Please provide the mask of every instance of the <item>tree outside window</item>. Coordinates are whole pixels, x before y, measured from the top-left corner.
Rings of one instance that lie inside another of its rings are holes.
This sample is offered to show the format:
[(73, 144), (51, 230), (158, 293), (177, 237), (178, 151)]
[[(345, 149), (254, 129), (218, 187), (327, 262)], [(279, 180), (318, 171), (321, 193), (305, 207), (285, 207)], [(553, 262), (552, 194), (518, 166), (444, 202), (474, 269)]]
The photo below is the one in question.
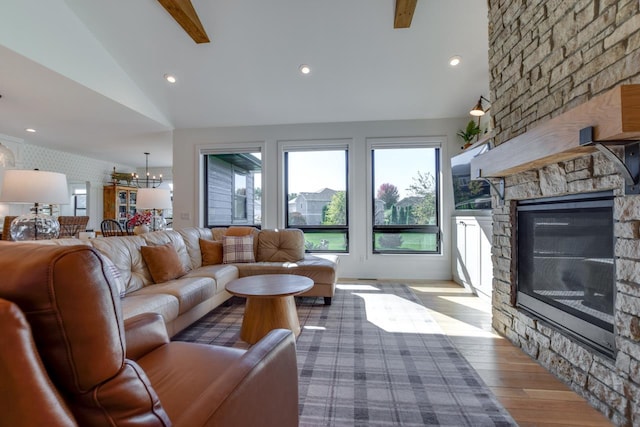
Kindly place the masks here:
[(439, 149), (435, 147), (418, 147), (413, 146), (400, 148), (376, 148), (372, 149), (373, 191), (373, 253), (439, 253), (439, 187), (438, 183), (439, 171)]

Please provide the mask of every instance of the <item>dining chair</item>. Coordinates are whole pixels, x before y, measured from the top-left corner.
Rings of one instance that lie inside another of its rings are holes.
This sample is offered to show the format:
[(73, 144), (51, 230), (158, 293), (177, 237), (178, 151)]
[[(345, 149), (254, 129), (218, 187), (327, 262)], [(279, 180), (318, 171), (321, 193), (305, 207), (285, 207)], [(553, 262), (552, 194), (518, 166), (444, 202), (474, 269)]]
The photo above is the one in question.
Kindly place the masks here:
[(12, 220), (16, 218), (16, 216), (5, 216), (4, 218), (4, 222), (2, 232), (2, 240), (14, 240), (11, 238), (10, 229), (10, 225), (12, 221)]
[(80, 231), (85, 231), (89, 220), (89, 216), (59, 216), (58, 221), (60, 225), (60, 229), (59, 238), (73, 238), (78, 237)]
[(104, 237), (119, 236), (123, 234), (123, 230), (121, 225), (118, 221), (111, 219), (106, 219), (101, 222), (101, 232)]

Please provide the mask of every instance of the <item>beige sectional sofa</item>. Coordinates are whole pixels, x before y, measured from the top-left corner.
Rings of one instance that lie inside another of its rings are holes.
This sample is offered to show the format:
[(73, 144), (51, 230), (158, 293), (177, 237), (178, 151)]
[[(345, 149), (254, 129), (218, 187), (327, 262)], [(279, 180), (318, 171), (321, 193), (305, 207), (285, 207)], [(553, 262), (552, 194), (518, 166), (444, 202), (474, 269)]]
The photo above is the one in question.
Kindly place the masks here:
[[(157, 231), (136, 236), (105, 237), (88, 240), (60, 239), (38, 242), (49, 244), (64, 245), (81, 244), (90, 245), (112, 262), (122, 288), (121, 297), (124, 318), (128, 319), (138, 314), (150, 312), (160, 314), (164, 319), (169, 336), (174, 335), (231, 297), (225, 289), (225, 285), (236, 278), (260, 274), (294, 274), (306, 276), (314, 280), (314, 287), (302, 296), (323, 296), (326, 304), (330, 304), (335, 291), (337, 256), (318, 257), (304, 253), (304, 234), (299, 230), (292, 229), (280, 230), (260, 230), (249, 228), (213, 229), (189, 227), (178, 230)], [(203, 257), (211, 263), (211, 257), (202, 251), (203, 243), (209, 242), (219, 246), (222, 254), (227, 233), (253, 236), (254, 262), (203, 264)], [(162, 268), (162, 261), (156, 262), (143, 255), (144, 247), (160, 247), (168, 244), (173, 248), (171, 256), (176, 256), (180, 272), (169, 279), (158, 283), (154, 282), (153, 269)]]

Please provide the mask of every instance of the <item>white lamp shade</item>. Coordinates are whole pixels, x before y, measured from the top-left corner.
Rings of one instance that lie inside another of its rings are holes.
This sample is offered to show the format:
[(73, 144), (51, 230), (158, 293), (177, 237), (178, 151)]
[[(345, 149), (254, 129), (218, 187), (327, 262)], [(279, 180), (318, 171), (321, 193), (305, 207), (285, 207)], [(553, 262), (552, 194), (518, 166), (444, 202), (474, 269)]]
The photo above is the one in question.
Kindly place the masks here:
[(168, 209), (172, 207), (172, 203), (171, 199), (170, 190), (159, 188), (141, 188), (137, 190), (136, 203), (136, 209)]
[(66, 175), (61, 173), (36, 170), (5, 170), (0, 195), (0, 201), (6, 202), (19, 203), (66, 204), (70, 203)]

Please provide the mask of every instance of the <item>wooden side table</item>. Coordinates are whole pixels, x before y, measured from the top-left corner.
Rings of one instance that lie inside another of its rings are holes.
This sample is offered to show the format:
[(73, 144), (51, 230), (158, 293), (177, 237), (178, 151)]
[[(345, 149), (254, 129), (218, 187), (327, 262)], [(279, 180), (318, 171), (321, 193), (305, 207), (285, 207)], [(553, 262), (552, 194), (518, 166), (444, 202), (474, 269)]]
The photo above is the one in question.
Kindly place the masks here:
[(234, 295), (247, 298), (240, 336), (242, 340), (250, 344), (254, 344), (273, 329), (282, 328), (291, 330), (297, 337), (300, 333), (300, 327), (295, 304), (294, 296), (313, 288), (313, 280), (302, 276), (282, 274), (263, 275), (249, 276), (231, 281), (225, 287), (228, 292)]

